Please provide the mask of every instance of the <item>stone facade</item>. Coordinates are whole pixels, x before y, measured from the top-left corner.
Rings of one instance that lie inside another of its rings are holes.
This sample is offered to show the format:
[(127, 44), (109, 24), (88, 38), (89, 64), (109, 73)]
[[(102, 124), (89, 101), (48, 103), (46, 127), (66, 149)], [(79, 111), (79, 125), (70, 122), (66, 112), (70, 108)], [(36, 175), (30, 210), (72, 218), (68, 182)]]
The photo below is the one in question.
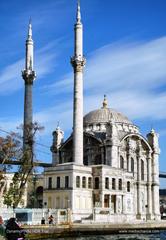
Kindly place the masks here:
[(73, 113), (73, 133), (64, 143), (63, 138), (63, 131), (58, 128), (53, 135), (53, 144), (51, 148), (53, 155), (53, 167), (45, 168), (44, 173), (44, 205), (49, 208), (68, 209), (72, 210), (72, 217), (73, 221), (84, 221), (90, 219), (96, 221), (113, 222), (140, 220), (155, 220), (160, 219), (159, 206), (159, 153), (158, 134), (153, 130), (148, 134), (146, 140), (140, 133), (139, 128), (132, 123), (128, 118), (121, 113), (108, 107), (106, 96), (105, 95), (102, 108), (92, 111), (83, 117), (83, 69), (85, 62), (83, 55), (83, 27), (81, 21), (80, 6), (78, 1), (77, 16), (75, 27), (75, 45), (74, 56), (71, 61), (74, 71), (74, 90)]
[[(72, 221), (78, 221), (113, 222), (119, 222), (139, 220), (160, 220), (159, 205), (159, 156), (160, 152), (158, 140), (158, 135), (153, 129), (148, 133), (146, 138), (141, 135), (139, 128), (132, 123), (128, 118), (121, 113), (109, 107), (105, 95), (102, 107), (87, 114), (83, 117), (83, 68), (85, 64), (85, 60), (83, 56), (83, 27), (81, 22), (80, 7), (78, 2), (77, 15), (77, 20), (75, 26), (75, 45), (74, 56), (71, 60), (74, 72), (73, 124), (73, 134), (64, 142), (64, 132), (58, 127), (53, 133), (53, 143), (51, 147), (52, 155), (52, 167), (45, 168), (42, 176), (38, 178), (38, 186), (43, 191), (38, 200), (41, 204), (43, 208), (54, 209), (65, 209), (70, 212)], [(35, 184), (31, 186), (37, 187)]]
[[(57, 208), (71, 208), (76, 214), (74, 218), (82, 219), (80, 215), (87, 218), (96, 216), (96, 221), (108, 218), (108, 212), (110, 221), (133, 220), (140, 219), (145, 220), (156, 219), (160, 219), (159, 206), (159, 183), (158, 160), (159, 153), (158, 136), (153, 129), (148, 135), (146, 139), (141, 135), (138, 128), (133, 124), (123, 115), (105, 106), (98, 110), (88, 113), (84, 118), (84, 166), (80, 166), (73, 162), (72, 155), (73, 135), (62, 144), (58, 151), (59, 164), (58, 162), (55, 167), (45, 169), (44, 201), (48, 204), (48, 207)], [(48, 185), (51, 180), (52, 185)]]

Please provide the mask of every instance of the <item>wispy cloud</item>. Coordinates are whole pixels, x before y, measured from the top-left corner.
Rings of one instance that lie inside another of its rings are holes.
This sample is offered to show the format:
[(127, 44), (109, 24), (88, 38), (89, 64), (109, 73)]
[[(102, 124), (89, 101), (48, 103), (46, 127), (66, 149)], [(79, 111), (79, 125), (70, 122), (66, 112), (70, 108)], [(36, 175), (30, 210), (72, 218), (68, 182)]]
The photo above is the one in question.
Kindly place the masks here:
[[(0, 95), (7, 95), (18, 90), (23, 87), (23, 81), (21, 76), (21, 72), (24, 68), (25, 63), (25, 59), (23, 58), (5, 67), (0, 73)], [(57, 53), (54, 52), (56, 51), (52, 51), (52, 50), (54, 46), (59, 44), (59, 40), (56, 41), (48, 44), (36, 52), (35, 59), (39, 59), (36, 61), (35, 68), (36, 72), (37, 70), (37, 74), (40, 79), (53, 70), (56, 65), (56, 61)]]
[[(159, 92), (158, 89), (165, 84), (166, 72), (166, 60), (165, 56), (166, 48), (166, 37), (147, 42), (130, 42), (126, 43), (122, 42), (108, 45), (101, 48), (90, 54), (87, 60), (87, 65), (85, 69), (84, 87), (85, 91), (84, 105), (85, 113), (94, 109), (100, 108), (103, 98), (103, 94), (107, 94), (110, 107), (112, 107), (122, 112), (133, 120), (147, 118), (152, 120), (166, 119), (165, 104), (166, 106), (166, 98), (163, 87)], [(35, 114), (35, 119), (46, 127), (44, 134), (50, 134), (56, 127), (58, 120), (65, 131), (72, 131), (72, 97), (68, 98), (66, 93), (72, 93), (73, 89), (73, 72), (68, 72), (70, 73), (61, 76), (60, 81), (49, 85), (44, 86), (44, 92), (55, 95), (61, 94), (66, 97), (65, 102), (60, 102), (58, 97), (51, 103), (55, 105), (44, 109), (43, 109)], [(36, 67), (38, 74), (40, 78), (55, 67), (55, 63), (56, 55), (52, 54), (52, 50), (53, 46), (51, 44), (38, 51), (38, 63)], [(3, 81), (4, 83), (8, 82), (12, 79), (16, 81), (20, 78), (20, 74), (18, 79), (13, 77), (15, 72), (15, 65), (11, 66), (11, 74), (6, 76)], [(17, 66), (20, 70), (19, 64), (21, 65), (20, 61)], [(20, 85), (23, 85), (20, 80)], [(3, 82), (2, 85), (3, 90)]]
[[(166, 119), (166, 114), (165, 112), (166, 98), (163, 93), (166, 76), (166, 59), (165, 55), (166, 51), (166, 37), (161, 38), (145, 42), (120, 42), (104, 46), (91, 54), (89, 56), (87, 60), (87, 65), (85, 69), (84, 85), (85, 101), (85, 112), (89, 111), (95, 108), (99, 108), (101, 103), (102, 95), (106, 93), (110, 101), (110, 106), (121, 110), (133, 119), (141, 118)], [(69, 73), (60, 79), (62, 80), (44, 87), (50, 94), (67, 93), (72, 92), (73, 73)], [(58, 93), (54, 90), (58, 88)]]

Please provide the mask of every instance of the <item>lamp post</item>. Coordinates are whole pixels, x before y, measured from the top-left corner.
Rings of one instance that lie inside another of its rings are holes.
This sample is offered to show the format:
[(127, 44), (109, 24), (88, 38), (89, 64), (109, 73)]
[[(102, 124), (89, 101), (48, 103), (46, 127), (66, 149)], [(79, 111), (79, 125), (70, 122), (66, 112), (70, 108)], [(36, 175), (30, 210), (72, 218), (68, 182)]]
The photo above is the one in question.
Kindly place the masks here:
[(13, 195), (13, 216), (15, 219), (15, 192)]
[(37, 207), (36, 206), (36, 188), (37, 176), (35, 175), (33, 175), (33, 189), (34, 193), (33, 200), (33, 208)]
[(148, 205), (147, 204), (145, 205), (146, 211), (146, 222), (147, 220), (147, 211)]
[(71, 215), (70, 202), (71, 202), (68, 198), (67, 202), (68, 202), (67, 215), (67, 220), (70, 227), (71, 224)]

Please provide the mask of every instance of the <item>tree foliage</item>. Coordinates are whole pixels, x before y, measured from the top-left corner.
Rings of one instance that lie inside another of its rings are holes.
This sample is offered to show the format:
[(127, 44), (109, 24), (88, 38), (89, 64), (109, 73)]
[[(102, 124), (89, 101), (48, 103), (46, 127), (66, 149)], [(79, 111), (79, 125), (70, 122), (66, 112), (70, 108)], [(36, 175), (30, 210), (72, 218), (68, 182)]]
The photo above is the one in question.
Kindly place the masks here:
[[(18, 170), (14, 175), (12, 181), (8, 190), (4, 195), (4, 203), (8, 206), (17, 207), (18, 205), (22, 200), (23, 195), (25, 190), (26, 184), (30, 175), (32, 172), (34, 165), (35, 154), (34, 153), (34, 146), (36, 134), (39, 131), (43, 130), (43, 126), (42, 128), (36, 121), (35, 123), (27, 125), (24, 129), (24, 132), (26, 129), (26, 140), (23, 145), (21, 139), (22, 139), (19, 134), (13, 133), (12, 134), (0, 139), (0, 159), (2, 166), (6, 163), (10, 162), (11, 165), (15, 163), (15, 161), (19, 161), (20, 163)], [(22, 125), (20, 128), (23, 129)]]

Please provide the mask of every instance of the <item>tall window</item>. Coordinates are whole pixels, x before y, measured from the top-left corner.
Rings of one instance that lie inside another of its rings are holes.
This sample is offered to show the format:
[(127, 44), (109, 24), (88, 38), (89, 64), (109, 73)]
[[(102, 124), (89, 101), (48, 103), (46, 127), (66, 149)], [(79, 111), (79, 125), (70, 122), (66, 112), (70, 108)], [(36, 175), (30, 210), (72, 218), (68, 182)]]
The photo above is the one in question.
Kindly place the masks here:
[(135, 159), (131, 158), (131, 172), (135, 173), (134, 172), (134, 160)]
[(99, 177), (96, 177), (95, 180), (95, 189), (99, 189)]
[(48, 188), (51, 189), (52, 187), (52, 177), (49, 177), (48, 182)]
[(76, 176), (76, 187), (79, 188), (80, 188), (80, 176)]
[(130, 192), (130, 182), (128, 180), (127, 185), (127, 192)]
[(119, 190), (122, 190), (122, 179), (119, 179), (118, 186)]
[(92, 178), (90, 176), (88, 179), (88, 188), (92, 188)]
[(109, 178), (107, 176), (105, 179), (105, 189), (109, 189)]
[(129, 158), (127, 158), (127, 171), (130, 171), (129, 166)]
[(86, 177), (82, 177), (82, 188), (86, 188)]
[(65, 188), (69, 188), (69, 176), (65, 176)]
[(122, 156), (120, 156), (120, 168), (123, 169), (124, 169), (124, 160)]
[(144, 180), (144, 162), (145, 161), (141, 160), (141, 180)]
[(112, 178), (112, 189), (115, 190), (116, 188), (116, 182), (115, 178)]
[(60, 177), (57, 177), (57, 188), (60, 188)]

